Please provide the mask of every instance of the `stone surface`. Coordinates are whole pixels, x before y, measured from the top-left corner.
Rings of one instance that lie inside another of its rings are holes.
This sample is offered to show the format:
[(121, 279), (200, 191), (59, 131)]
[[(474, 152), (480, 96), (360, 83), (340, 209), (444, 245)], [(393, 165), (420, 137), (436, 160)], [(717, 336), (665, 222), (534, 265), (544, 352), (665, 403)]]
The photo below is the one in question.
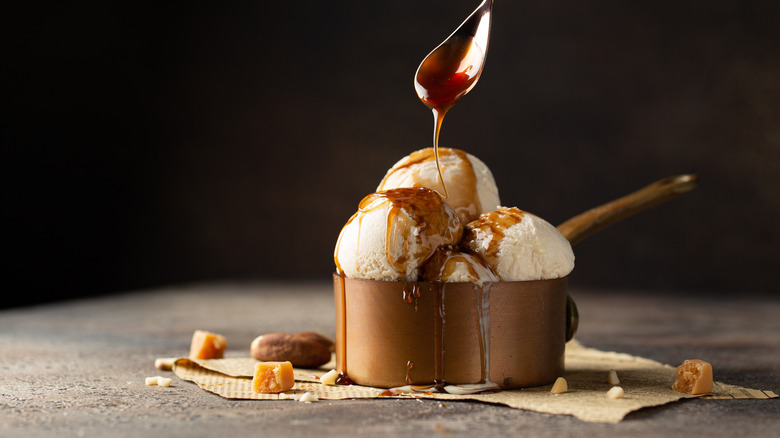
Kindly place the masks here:
[[(433, 400), (368, 400), (322, 401), (316, 403), (228, 401), (175, 378), (171, 387), (145, 386), (144, 378), (167, 373), (154, 368), (155, 357), (187, 355), (193, 330), (202, 329), (224, 334), (230, 342), (226, 356), (248, 356), (250, 343), (259, 333), (317, 331), (334, 336), (333, 295), (329, 283), (265, 283), (184, 286), (0, 311), (0, 437), (97, 436), (205, 436), (229, 433), (240, 437), (262, 430), (265, 436), (341, 436), (363, 433), (375, 436), (423, 435), (472, 436), (601, 436), (607, 434), (666, 437), (671, 434), (694, 433), (707, 436), (770, 435), (780, 430), (780, 400), (688, 400), (632, 413), (618, 425), (585, 423), (571, 417), (547, 415), (474, 402), (441, 402)], [(687, 298), (684, 293), (570, 291), (580, 309), (579, 341), (590, 347), (631, 353), (677, 366), (685, 359), (700, 358), (712, 363), (717, 381), (780, 392), (780, 317), (780, 300), (766, 296), (718, 298), (702, 303), (701, 296)]]

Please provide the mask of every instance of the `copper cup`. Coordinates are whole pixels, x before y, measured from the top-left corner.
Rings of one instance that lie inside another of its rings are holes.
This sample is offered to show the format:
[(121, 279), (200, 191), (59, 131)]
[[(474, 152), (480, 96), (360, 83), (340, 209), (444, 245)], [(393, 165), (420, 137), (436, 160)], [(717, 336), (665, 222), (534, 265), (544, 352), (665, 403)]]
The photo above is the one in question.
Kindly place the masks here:
[(334, 279), (336, 318), (336, 348), (337, 370), (353, 382), (362, 385), (389, 388), (407, 385), (466, 384), (492, 382), (503, 388), (529, 387), (550, 384), (564, 372), (564, 345), (576, 328), (576, 309), (567, 296), (567, 278), (532, 281), (486, 283), (480, 286), (470, 283), (413, 282), (348, 279), (335, 274)]

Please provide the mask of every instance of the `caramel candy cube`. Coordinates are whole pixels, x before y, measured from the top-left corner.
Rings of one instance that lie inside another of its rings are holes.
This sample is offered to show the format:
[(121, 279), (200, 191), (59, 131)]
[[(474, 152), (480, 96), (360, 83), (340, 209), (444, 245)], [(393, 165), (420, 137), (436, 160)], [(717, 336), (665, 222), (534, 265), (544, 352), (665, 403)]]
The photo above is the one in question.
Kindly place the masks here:
[(227, 342), (225, 337), (221, 335), (201, 330), (196, 330), (193, 335), (191, 345), (189, 357), (192, 359), (209, 359), (222, 358), (225, 350), (227, 346)]
[(260, 393), (278, 393), (290, 390), (294, 385), (294, 377), (292, 363), (288, 361), (286, 362), (261, 362), (256, 364), (252, 385), (254, 391)]
[(677, 368), (676, 375), (676, 379), (672, 388), (673, 390), (694, 395), (706, 394), (712, 391), (713, 385), (713, 375), (712, 366), (708, 363), (701, 360), (695, 359), (693, 360), (686, 360)]

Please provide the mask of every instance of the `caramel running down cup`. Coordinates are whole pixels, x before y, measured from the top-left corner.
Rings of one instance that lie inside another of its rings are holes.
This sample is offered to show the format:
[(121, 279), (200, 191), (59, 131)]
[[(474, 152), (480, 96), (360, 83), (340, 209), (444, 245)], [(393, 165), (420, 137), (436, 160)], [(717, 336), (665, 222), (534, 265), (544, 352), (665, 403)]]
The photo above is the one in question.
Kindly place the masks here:
[(576, 328), (576, 310), (567, 298), (567, 277), (546, 280), (474, 283), (415, 282), (352, 279), (334, 273), (334, 292), (336, 316), (336, 352), (337, 370), (345, 382), (377, 387), (390, 388), (408, 385), (462, 385), (492, 383), (506, 389), (550, 384), (564, 372), (564, 346)]

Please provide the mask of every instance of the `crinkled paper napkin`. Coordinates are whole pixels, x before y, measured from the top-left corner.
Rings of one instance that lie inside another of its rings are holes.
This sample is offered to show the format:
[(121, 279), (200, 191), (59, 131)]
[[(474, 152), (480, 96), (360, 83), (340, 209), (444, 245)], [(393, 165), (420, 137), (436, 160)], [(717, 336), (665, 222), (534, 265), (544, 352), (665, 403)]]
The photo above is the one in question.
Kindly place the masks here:
[[(567, 343), (565, 358), (566, 370), (564, 376), (568, 383), (568, 392), (556, 395), (550, 393), (551, 385), (538, 387), (470, 395), (454, 395), (442, 393), (422, 393), (410, 395), (400, 395), (393, 398), (423, 398), (441, 400), (472, 400), (505, 405), (514, 408), (552, 414), (567, 414), (588, 422), (619, 423), (628, 413), (647, 407), (662, 405), (685, 398), (696, 397), (707, 399), (766, 399), (779, 397), (774, 392), (751, 389), (715, 382), (712, 393), (702, 396), (693, 396), (673, 391), (671, 387), (675, 377), (675, 368), (652, 360), (615, 352), (606, 352), (584, 347), (575, 341)], [(356, 385), (344, 386), (327, 386), (319, 383), (319, 378), (335, 365), (331, 362), (317, 370), (294, 369), (296, 385), (292, 390), (278, 394), (263, 394), (252, 391), (252, 378), (256, 361), (252, 358), (230, 358), (206, 360), (193, 360), (182, 358), (175, 361), (174, 372), (181, 379), (195, 383), (205, 390), (229, 399), (294, 400), (307, 391), (322, 400), (382, 398), (386, 389)], [(604, 395), (612, 386), (606, 381), (610, 370), (616, 371), (625, 394), (621, 399), (609, 399)]]

